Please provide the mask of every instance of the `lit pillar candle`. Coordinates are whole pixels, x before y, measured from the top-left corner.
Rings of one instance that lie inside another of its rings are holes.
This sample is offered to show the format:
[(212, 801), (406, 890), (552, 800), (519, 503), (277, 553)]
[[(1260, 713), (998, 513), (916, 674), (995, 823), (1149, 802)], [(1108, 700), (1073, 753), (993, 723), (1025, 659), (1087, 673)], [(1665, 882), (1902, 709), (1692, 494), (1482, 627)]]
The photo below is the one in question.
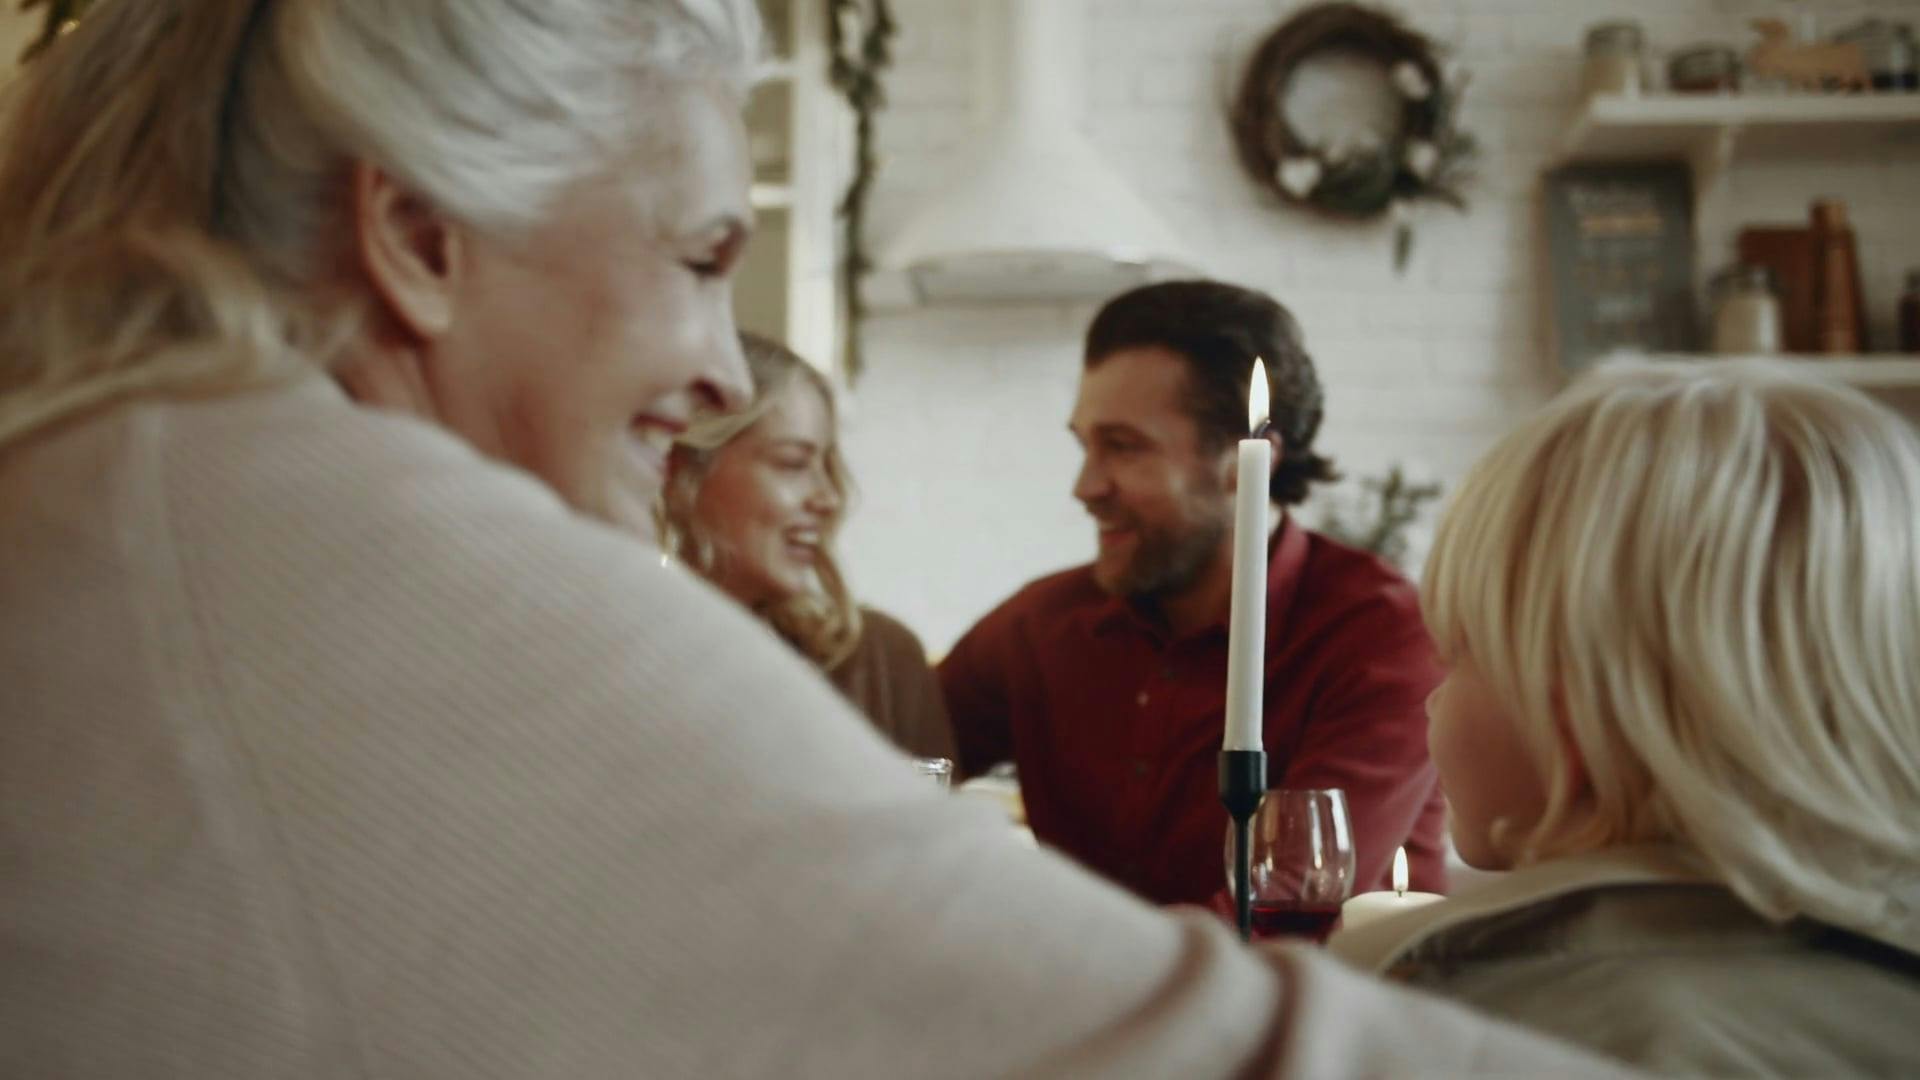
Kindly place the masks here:
[(1408, 870), (1404, 847), (1396, 850), (1393, 870), (1393, 891), (1363, 893), (1345, 902), (1342, 908), (1341, 931), (1349, 931), (1369, 923), (1443, 899), (1439, 894), (1408, 890)]
[(1236, 488), (1224, 750), (1262, 751), (1263, 747), (1264, 634), (1267, 599), (1267, 541), (1272, 447), (1263, 430), (1269, 418), (1269, 394), (1264, 362), (1256, 358), (1249, 390), (1249, 437), (1239, 443)]

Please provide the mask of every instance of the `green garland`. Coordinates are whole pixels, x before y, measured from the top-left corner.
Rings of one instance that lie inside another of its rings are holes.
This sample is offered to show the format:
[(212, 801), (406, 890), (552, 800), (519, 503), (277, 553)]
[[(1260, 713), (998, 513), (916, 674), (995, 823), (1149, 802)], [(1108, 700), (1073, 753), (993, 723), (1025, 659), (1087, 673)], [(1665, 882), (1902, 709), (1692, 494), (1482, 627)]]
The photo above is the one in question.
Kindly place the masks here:
[(843, 225), (844, 254), (841, 269), (847, 319), (845, 349), (846, 372), (851, 383), (865, 370), (858, 332), (867, 312), (862, 282), (872, 263), (865, 246), (865, 218), (867, 201), (879, 169), (875, 140), (875, 117), (886, 104), (882, 75), (892, 64), (892, 43), (898, 31), (888, 0), (829, 0), (828, 25), (830, 55), (829, 81), (845, 97), (855, 116), (854, 172), (837, 210)]

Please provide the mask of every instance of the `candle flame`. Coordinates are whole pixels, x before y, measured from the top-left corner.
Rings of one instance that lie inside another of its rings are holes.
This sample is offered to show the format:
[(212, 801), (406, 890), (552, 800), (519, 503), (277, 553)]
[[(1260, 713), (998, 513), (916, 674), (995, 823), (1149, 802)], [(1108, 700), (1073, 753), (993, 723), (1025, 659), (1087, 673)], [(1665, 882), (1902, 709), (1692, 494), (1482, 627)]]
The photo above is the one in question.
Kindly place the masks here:
[(1256, 357), (1249, 389), (1249, 432), (1257, 436), (1270, 418), (1269, 389), (1268, 380), (1263, 359)]
[(1397, 895), (1403, 897), (1408, 888), (1408, 865), (1404, 847), (1396, 849), (1392, 873), (1394, 889)]

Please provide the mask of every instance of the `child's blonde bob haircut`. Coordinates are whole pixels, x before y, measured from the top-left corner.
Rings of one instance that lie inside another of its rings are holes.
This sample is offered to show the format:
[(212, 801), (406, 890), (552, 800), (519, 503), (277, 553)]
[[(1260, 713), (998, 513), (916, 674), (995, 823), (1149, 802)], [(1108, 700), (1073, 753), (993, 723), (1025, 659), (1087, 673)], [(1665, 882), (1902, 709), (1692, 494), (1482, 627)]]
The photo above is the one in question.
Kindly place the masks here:
[(1423, 580), (1426, 619), (1448, 660), (1469, 655), (1525, 742), (1549, 793), (1544, 817), (1493, 836), (1517, 864), (1621, 844), (1671, 841), (1691, 850), (1754, 909), (1777, 920), (1804, 915), (1920, 951), (1920, 468), (1920, 440), (1896, 415), (1857, 392), (1765, 363), (1613, 365), (1585, 379), (1505, 439), (1472, 471), (1441, 523)]

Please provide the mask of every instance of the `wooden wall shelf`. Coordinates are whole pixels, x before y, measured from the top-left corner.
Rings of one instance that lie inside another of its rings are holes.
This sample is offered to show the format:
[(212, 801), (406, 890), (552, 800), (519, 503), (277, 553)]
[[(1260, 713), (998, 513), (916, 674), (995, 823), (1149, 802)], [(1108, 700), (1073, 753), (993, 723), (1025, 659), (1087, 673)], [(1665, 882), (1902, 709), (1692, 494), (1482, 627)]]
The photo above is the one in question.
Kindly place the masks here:
[(1565, 159), (1574, 161), (1679, 158), (1693, 164), (1697, 190), (1711, 189), (1736, 156), (1821, 159), (1856, 151), (1920, 145), (1920, 93), (1813, 95), (1595, 95), (1578, 110), (1561, 146)]
[[(1875, 354), (1855, 356), (1820, 356), (1792, 355), (1776, 356), (1769, 359), (1863, 389), (1875, 390), (1896, 389), (1920, 389), (1920, 356), (1907, 354)], [(1662, 362), (1705, 363), (1752, 358), (1701, 354), (1631, 354), (1631, 359), (1646, 359)], [(1614, 359), (1629, 359), (1628, 354), (1623, 355)]]

